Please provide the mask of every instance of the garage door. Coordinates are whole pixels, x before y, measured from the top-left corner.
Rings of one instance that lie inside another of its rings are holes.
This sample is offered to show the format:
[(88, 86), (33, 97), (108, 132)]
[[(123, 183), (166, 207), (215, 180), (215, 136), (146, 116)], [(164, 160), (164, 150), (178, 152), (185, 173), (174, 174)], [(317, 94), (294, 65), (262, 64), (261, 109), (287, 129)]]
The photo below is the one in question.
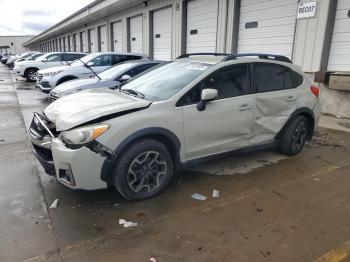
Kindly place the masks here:
[(328, 64), (328, 70), (335, 71), (350, 71), (350, 18), (348, 17), (348, 13), (350, 9), (350, 0), (338, 0), (334, 26), (331, 46), (329, 59)]
[(82, 51), (84, 52), (88, 52), (87, 39), (86, 33), (85, 31), (80, 33), (81, 35), (81, 41)]
[(74, 34), (75, 40), (75, 51), (81, 51), (80, 48), (80, 35), (78, 34)]
[(107, 50), (107, 30), (106, 26), (101, 26), (98, 28), (99, 32), (99, 51), (104, 52), (108, 51)]
[(122, 44), (123, 40), (123, 32), (122, 21), (120, 21), (112, 24), (113, 32), (113, 50), (116, 52), (121, 52), (123, 51), (122, 47), (123, 48)]
[(97, 52), (96, 38), (95, 29), (90, 29), (88, 32), (88, 36), (89, 48), (89, 52), (93, 53), (96, 52)]
[(136, 17), (130, 18), (130, 36), (129, 40), (130, 46), (130, 52), (137, 53), (143, 53), (143, 47), (142, 49), (143, 43), (143, 23), (142, 16), (138, 16)]
[(247, 53), (251, 52), (270, 53), (284, 55), (291, 58), (292, 54), (294, 38), (298, 0), (267, 0), (263, 1), (259, 0), (241, 0), (239, 30), (238, 53)]
[(216, 50), (217, 29), (218, 9), (218, 0), (193, 0), (187, 2), (187, 25), (186, 48), (186, 53), (201, 52), (215, 52)]
[(172, 8), (167, 8), (161, 9), (153, 12), (153, 55), (154, 59), (161, 60), (171, 60), (171, 54), (172, 32)]

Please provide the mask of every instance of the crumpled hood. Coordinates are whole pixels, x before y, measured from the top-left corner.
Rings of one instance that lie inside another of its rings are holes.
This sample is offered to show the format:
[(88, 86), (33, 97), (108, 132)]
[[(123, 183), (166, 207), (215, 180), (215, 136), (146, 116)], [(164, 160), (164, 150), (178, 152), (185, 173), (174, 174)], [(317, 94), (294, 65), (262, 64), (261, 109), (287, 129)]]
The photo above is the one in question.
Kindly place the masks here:
[(59, 95), (64, 93), (69, 92), (76, 90), (81, 90), (95, 88), (107, 87), (111, 87), (116, 86), (117, 82), (116, 81), (106, 80), (102, 80), (100, 81), (96, 78), (89, 78), (87, 79), (79, 79), (73, 80), (66, 82), (63, 83), (54, 88), (51, 92), (52, 92)]
[(40, 70), (39, 73), (44, 74), (55, 72), (60, 71), (62, 71), (70, 67), (71, 66), (66, 65), (62, 65), (62, 66), (53, 67), (45, 69)]
[(152, 102), (140, 99), (121, 93), (116, 90), (104, 89), (92, 89), (67, 96), (57, 100), (48, 106), (44, 111), (47, 118), (51, 121), (55, 123), (57, 131), (67, 130), (92, 120), (108, 115), (121, 112), (128, 110), (141, 108), (149, 106)]

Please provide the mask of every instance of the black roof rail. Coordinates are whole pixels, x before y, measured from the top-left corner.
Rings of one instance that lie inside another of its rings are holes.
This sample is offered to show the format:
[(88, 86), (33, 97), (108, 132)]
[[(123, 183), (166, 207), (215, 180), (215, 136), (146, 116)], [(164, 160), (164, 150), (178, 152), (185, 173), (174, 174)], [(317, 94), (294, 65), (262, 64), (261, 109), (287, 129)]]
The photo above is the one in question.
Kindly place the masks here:
[(292, 63), (292, 62), (288, 57), (280, 55), (269, 54), (261, 53), (244, 53), (242, 54), (230, 55), (224, 58), (222, 61), (228, 61), (236, 59), (239, 57), (250, 57), (255, 56), (253, 57), (258, 57), (261, 59), (267, 59), (279, 61), (283, 62)]
[(192, 56), (202, 56), (206, 55), (211, 56), (229, 56), (232, 54), (222, 53), (208, 53), (210, 52), (206, 53), (205, 52), (201, 53), (190, 53), (181, 55), (175, 59), (186, 58)]

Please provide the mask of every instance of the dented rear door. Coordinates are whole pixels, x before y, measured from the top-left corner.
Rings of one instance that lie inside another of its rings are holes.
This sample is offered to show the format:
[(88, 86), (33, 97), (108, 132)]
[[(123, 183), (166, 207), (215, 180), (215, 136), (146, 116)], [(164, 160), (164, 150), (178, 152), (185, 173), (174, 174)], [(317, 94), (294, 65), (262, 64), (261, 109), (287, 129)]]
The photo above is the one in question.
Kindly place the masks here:
[(292, 71), (287, 67), (279, 64), (271, 63), (261, 62), (252, 64), (252, 80), (254, 93), (254, 105), (253, 118), (252, 133), (249, 142), (252, 145), (273, 141), (276, 135), (281, 129), (294, 111), (298, 108), (298, 102), (299, 98), (302, 93), (302, 89), (296, 87), (292, 74)]

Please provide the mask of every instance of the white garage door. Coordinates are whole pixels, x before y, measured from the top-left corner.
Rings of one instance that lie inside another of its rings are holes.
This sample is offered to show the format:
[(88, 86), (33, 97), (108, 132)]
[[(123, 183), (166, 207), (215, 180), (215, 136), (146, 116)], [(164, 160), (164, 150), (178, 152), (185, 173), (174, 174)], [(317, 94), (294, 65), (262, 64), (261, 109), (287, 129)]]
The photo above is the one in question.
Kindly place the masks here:
[(123, 43), (123, 32), (122, 21), (118, 21), (120, 22), (113, 23), (112, 27), (113, 29), (113, 47), (115, 52), (121, 52), (123, 51), (122, 47), (123, 49), (122, 41)]
[(348, 13), (350, 9), (350, 0), (338, 0), (334, 26), (331, 46), (329, 59), (328, 64), (328, 70), (335, 71), (350, 71), (350, 18), (348, 17)]
[(80, 42), (80, 35), (78, 34), (74, 34), (75, 38), (75, 51), (79, 52), (81, 51), (80, 46), (81, 45)]
[(97, 52), (96, 38), (95, 29), (91, 29), (88, 31), (89, 37), (88, 35), (89, 47), (90, 45), (89, 49), (89, 53), (90, 52), (92, 53)]
[(80, 33), (81, 35), (82, 51), (84, 52), (88, 52), (87, 39), (86, 33), (85, 31)]
[(205, 52), (215, 52), (216, 50), (217, 29), (218, 9), (218, 0), (193, 0), (188, 2), (187, 7), (187, 26), (186, 49), (186, 53)]
[(108, 51), (107, 50), (107, 30), (106, 26), (100, 26), (99, 29), (99, 51), (104, 52)]
[(171, 60), (171, 53), (172, 31), (172, 8), (167, 8), (161, 9), (153, 12), (153, 55), (154, 59), (161, 60)]
[(291, 58), (292, 54), (294, 38), (298, 0), (267, 0), (263, 1), (259, 0), (241, 0), (238, 45), (238, 53), (250, 53), (254, 52), (278, 54), (287, 56)]
[(138, 16), (136, 17), (130, 18), (130, 40), (129, 38), (130, 44), (130, 52), (137, 53), (143, 53), (143, 47), (142, 49), (143, 43), (143, 23), (142, 16)]

